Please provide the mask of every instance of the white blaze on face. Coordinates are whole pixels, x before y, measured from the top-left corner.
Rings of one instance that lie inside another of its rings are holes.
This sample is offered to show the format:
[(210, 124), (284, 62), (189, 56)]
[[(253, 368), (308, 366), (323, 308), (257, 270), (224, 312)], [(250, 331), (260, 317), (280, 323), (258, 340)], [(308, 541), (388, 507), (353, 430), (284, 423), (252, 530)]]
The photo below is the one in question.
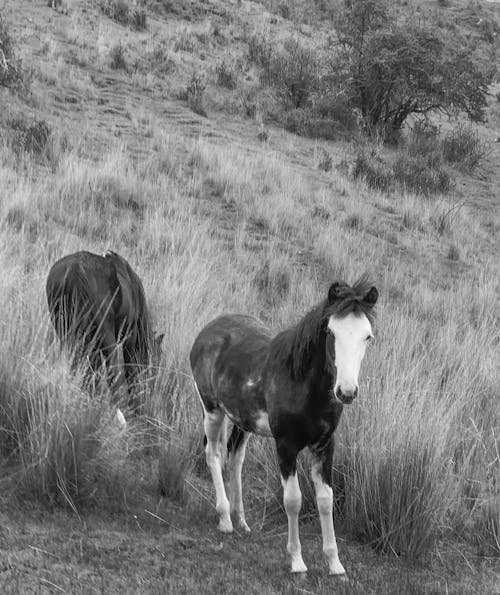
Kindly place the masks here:
[(335, 397), (341, 394), (351, 400), (356, 396), (358, 387), (358, 377), (361, 364), (369, 340), (373, 336), (370, 322), (365, 314), (357, 315), (352, 313), (342, 318), (330, 317), (328, 327), (335, 339), (335, 363), (337, 375), (334, 390)]

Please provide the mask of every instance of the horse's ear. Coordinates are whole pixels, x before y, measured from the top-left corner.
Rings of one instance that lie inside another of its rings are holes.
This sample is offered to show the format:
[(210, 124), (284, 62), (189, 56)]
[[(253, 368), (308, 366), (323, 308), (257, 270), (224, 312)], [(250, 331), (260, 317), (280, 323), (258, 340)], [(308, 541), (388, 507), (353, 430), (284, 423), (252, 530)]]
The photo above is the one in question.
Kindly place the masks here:
[(363, 301), (367, 304), (371, 306), (374, 306), (378, 299), (379, 293), (376, 287), (372, 286), (365, 295), (363, 299)]
[(328, 293), (328, 301), (331, 306), (336, 300), (339, 296), (339, 292), (341, 285), (339, 282), (334, 282), (330, 287)]

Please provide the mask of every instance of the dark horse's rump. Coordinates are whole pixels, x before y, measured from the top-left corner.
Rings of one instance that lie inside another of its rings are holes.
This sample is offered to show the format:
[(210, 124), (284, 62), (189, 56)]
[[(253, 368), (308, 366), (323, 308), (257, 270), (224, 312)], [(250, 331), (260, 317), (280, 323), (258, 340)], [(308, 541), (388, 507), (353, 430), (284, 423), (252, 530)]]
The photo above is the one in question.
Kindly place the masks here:
[(113, 252), (108, 252), (103, 256), (81, 251), (62, 258), (53, 265), (47, 278), (46, 291), (50, 315), (61, 344), (73, 352), (73, 365), (86, 360), (94, 373), (106, 362), (108, 368), (115, 367), (113, 380), (117, 382), (119, 374), (124, 374), (129, 388), (142, 367), (150, 364), (154, 341), (142, 282), (125, 259)]

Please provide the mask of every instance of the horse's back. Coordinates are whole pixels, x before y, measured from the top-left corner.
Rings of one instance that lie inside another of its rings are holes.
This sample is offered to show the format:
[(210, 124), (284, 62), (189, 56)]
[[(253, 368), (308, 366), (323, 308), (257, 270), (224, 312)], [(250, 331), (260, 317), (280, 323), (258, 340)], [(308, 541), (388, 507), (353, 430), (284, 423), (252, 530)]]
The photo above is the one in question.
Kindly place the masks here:
[(86, 313), (91, 317), (95, 318), (99, 309), (105, 312), (110, 312), (110, 304), (118, 290), (117, 282), (111, 265), (101, 256), (88, 252), (83, 251), (64, 256), (53, 265), (48, 274), (46, 288), (47, 298), (51, 312), (62, 300), (71, 301), (71, 309), (66, 310), (69, 316), (75, 316)]
[(250, 349), (255, 346), (267, 346), (270, 342), (270, 335), (268, 330), (259, 319), (252, 316), (236, 314), (220, 316), (209, 323), (202, 329), (195, 340), (190, 353), (190, 361), (193, 372), (199, 367), (201, 358), (208, 359), (212, 362), (234, 346), (244, 344)]
[(224, 315), (214, 320), (202, 329), (194, 343), (190, 355), (190, 361), (194, 379), (205, 409), (209, 411), (222, 406), (232, 419), (245, 430), (252, 431), (259, 412), (265, 409), (265, 402), (261, 387), (261, 378), (271, 339), (269, 329), (258, 319), (245, 315)]

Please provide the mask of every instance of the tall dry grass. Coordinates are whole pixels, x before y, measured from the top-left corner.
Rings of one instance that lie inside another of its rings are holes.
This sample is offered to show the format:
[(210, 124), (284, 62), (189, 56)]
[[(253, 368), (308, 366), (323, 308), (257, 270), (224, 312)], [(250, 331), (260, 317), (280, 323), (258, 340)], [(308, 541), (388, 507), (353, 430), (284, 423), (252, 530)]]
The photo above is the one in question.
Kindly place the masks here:
[[(10, 476), (31, 478), (32, 495), (77, 507), (93, 498), (111, 476), (125, 491), (131, 452), (140, 456), (145, 442), (159, 456), (161, 492), (184, 501), (186, 484), (196, 498), (205, 493), (193, 473), (200, 455), (201, 413), (192, 389), (188, 363), (189, 348), (202, 325), (222, 311), (240, 311), (261, 315), (275, 330), (294, 322), (321, 298), (333, 276), (352, 280), (367, 270), (382, 291), (375, 341), (363, 365), (361, 398), (346, 410), (338, 432), (334, 475), (339, 481), (338, 506), (348, 529), (380, 549), (415, 558), (428, 552), (440, 535), (459, 532), (490, 554), (498, 552), (499, 445), (498, 368), (499, 332), (497, 264), (484, 253), (475, 267), (473, 258), (481, 251), (481, 236), (471, 241), (469, 217), (454, 217), (449, 232), (471, 260), (461, 276), (447, 273), (440, 252), (442, 236), (433, 224), (430, 204), (413, 197), (393, 206), (396, 219), (409, 212), (420, 221), (418, 233), (408, 234), (404, 227), (391, 230), (392, 243), (376, 227), (375, 215), (367, 217), (367, 205), (387, 203), (387, 198), (341, 179), (342, 192), (319, 189), (275, 154), (264, 155), (197, 142), (192, 144), (154, 132), (149, 160), (135, 165), (120, 146), (96, 162), (85, 161), (76, 150), (61, 152), (53, 173), (40, 169), (18, 171), (6, 148), (2, 154), (0, 185), (8, 186), (11, 198), (2, 204), (0, 214), (0, 256), (3, 314), (0, 324), (2, 343), (0, 391), (1, 446)], [(83, 395), (50, 337), (43, 292), (50, 263), (71, 250), (111, 248), (124, 255), (142, 277), (157, 329), (165, 333), (162, 358), (154, 387), (147, 387), (146, 415), (154, 432), (118, 431), (107, 399)], [(257, 441), (250, 451), (251, 482), (260, 485), (262, 508), (253, 511), (262, 526), (267, 514), (277, 509), (277, 471), (271, 442)], [(359, 216), (365, 222), (361, 228), (343, 224), (347, 205), (349, 216)], [(313, 497), (310, 480), (303, 478), (306, 510), (311, 508)], [(314, 218), (315, 208), (328, 215)], [(17, 482), (17, 490), (26, 489), (26, 482)]]

